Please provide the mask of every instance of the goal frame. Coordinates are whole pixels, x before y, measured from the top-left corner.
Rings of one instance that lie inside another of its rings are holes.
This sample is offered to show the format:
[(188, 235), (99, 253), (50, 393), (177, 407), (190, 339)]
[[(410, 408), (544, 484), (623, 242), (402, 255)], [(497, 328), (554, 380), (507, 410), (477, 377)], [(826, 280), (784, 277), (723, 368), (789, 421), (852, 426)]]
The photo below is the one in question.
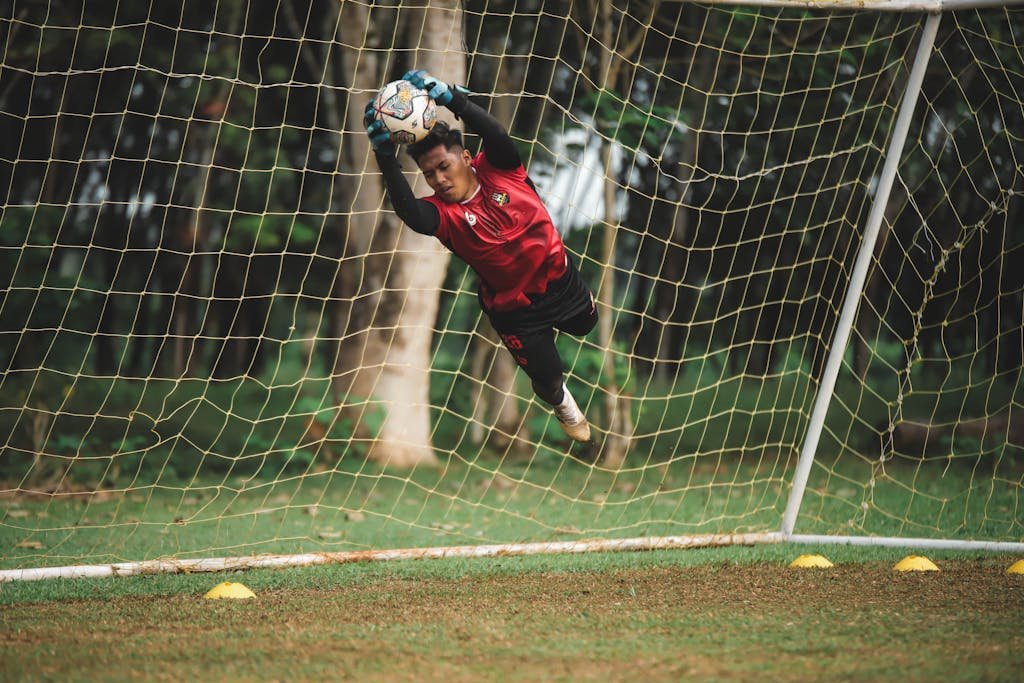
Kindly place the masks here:
[(64, 566), (0, 571), (0, 583), (21, 580), (125, 576), (162, 573), (210, 572), (264, 568), (277, 568), (371, 561), (485, 557), (695, 548), (766, 544), (840, 545), (1024, 553), (1024, 542), (963, 540), (931, 538), (798, 534), (796, 524), (845, 353), (849, 343), (892, 188), (897, 177), (901, 159), (943, 15), (946, 11), (1022, 5), (1022, 0), (705, 0), (701, 4), (828, 10), (842, 9), (926, 14), (907, 81), (884, 154), (884, 163), (863, 231), (838, 318), (829, 343), (829, 350), (793, 477), (780, 529), (775, 532), (683, 535), (618, 539), (455, 546), (343, 552), (320, 552), (284, 555), (273, 554), (199, 559), (167, 559), (104, 564)]

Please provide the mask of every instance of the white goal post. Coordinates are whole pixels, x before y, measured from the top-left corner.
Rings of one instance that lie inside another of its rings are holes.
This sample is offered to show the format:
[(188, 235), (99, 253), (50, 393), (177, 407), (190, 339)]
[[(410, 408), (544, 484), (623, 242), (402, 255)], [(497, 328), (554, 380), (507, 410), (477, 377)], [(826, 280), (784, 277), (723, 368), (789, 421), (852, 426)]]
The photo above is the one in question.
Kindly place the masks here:
[[(281, 0), (257, 11), (239, 0), (219, 0), (202, 9), (174, 2), (47, 11), (14, 2), (0, 18), (0, 126), (15, 132), (0, 144), (0, 447), (0, 582), (372, 561), (791, 543), (1024, 552), (1024, 234), (1024, 2), (744, 1), (543, 3), (431, 0), (421, 4)], [(558, 336), (569, 383), (596, 430), (591, 448), (569, 445), (509, 358), (476, 303), (474, 275), (436, 242), (402, 227), (390, 209), (362, 127), (362, 106), (382, 84), (415, 65), (469, 86), (508, 130), (599, 306), (600, 326), (584, 339)]]

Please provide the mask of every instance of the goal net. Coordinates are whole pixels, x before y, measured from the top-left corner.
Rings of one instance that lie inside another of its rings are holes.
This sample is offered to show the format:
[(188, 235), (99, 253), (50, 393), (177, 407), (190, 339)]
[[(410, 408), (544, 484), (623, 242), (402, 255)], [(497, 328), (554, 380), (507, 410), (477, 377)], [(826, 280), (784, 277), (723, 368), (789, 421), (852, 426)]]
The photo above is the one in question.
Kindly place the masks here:
[[(1008, 6), (926, 13), (927, 5), (857, 9), (662, 2), (312, 2), (5, 3), (0, 11), (0, 401), (0, 570), (11, 579), (35, 568), (156, 561), (170, 570), (292, 555), (318, 560), (412, 555), (681, 546), (807, 538), (1017, 547), (1024, 538), (1024, 362), (1024, 9)], [(462, 84), (506, 126), (598, 304), (600, 325), (586, 337), (558, 336), (569, 387), (594, 426), (593, 444), (571, 445), (503, 348), (477, 304), (475, 274), (436, 243), (403, 227), (391, 211), (362, 126), (362, 108), (380, 86), (415, 66)]]

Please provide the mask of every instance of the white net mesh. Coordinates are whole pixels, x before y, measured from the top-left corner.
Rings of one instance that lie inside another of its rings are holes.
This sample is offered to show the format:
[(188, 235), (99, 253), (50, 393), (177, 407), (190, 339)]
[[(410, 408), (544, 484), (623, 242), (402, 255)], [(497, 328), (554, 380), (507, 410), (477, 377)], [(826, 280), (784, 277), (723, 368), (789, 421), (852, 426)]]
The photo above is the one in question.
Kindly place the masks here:
[[(7, 4), (0, 24), (0, 407), (0, 568), (224, 555), (777, 530), (826, 355), (921, 30), (923, 15), (659, 4), (569, 9), (528, 2), (409, 3), (280, 3), (221, 2)], [(1019, 501), (1024, 474), (1022, 405), (1022, 171), (1024, 116), (1024, 14), (1017, 8), (945, 14), (797, 527), (803, 532), (1021, 541)], [(400, 225), (389, 210), (361, 126), (362, 107), (380, 85), (415, 65), (468, 85), (513, 134), (556, 224), (598, 298), (602, 323), (587, 338), (559, 337), (570, 388), (596, 428), (595, 446), (572, 448), (498, 343), (476, 302), (473, 273)]]

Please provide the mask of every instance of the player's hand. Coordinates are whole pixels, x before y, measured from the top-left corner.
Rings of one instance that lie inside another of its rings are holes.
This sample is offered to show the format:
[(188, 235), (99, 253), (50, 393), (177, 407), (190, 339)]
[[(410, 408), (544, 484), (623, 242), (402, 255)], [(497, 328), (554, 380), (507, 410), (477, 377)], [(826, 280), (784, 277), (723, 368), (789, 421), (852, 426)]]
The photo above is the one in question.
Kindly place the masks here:
[(364, 124), (372, 147), (375, 153), (385, 155), (390, 154), (394, 154), (395, 148), (388, 131), (384, 129), (383, 123), (375, 118), (374, 104), (371, 100), (367, 105), (364, 111)]
[(447, 105), (452, 101), (453, 97), (451, 87), (446, 83), (437, 79), (424, 70), (413, 70), (405, 73), (402, 78), (418, 88), (426, 91), (431, 99), (442, 105)]

